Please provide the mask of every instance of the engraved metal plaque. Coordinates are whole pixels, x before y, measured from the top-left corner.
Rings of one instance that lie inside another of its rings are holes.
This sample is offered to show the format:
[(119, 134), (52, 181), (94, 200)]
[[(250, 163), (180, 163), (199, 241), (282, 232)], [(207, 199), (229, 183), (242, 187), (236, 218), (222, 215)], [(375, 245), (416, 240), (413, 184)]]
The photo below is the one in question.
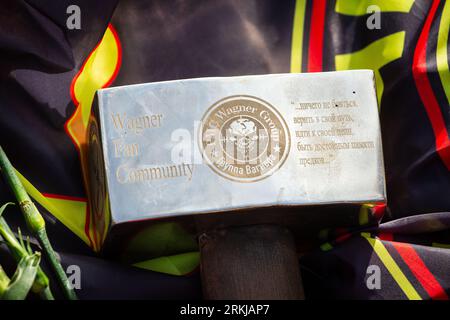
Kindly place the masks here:
[(297, 206), (323, 204), (385, 202), (385, 183), (379, 119), (373, 72), (366, 70), (303, 74), (284, 74), (179, 80), (109, 88), (98, 90), (89, 128), (91, 209), (96, 219), (102, 221), (108, 216), (113, 224), (138, 220), (271, 206)]

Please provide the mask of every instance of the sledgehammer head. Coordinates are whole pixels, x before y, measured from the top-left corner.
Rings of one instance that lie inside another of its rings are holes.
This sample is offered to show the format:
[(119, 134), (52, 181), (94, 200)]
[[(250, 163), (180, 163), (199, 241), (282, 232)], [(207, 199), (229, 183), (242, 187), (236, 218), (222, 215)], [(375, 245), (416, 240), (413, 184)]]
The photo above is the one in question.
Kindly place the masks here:
[[(242, 210), (264, 208), (261, 212), (270, 212), (268, 220), (283, 220), (282, 211), (266, 209), (272, 207), (300, 208), (321, 205), (357, 205), (385, 201), (385, 183), (380, 128), (373, 72), (366, 70), (304, 74), (284, 74), (219, 78), (203, 78), (152, 83), (102, 89), (97, 92), (89, 127), (89, 188), (91, 208), (100, 239), (119, 226), (126, 223), (184, 216), (199, 216), (208, 212), (218, 219), (222, 216), (243, 218)], [(252, 223), (252, 217), (261, 220), (262, 214), (247, 215), (246, 223)], [(318, 223), (323, 227), (330, 226), (326, 219)]]

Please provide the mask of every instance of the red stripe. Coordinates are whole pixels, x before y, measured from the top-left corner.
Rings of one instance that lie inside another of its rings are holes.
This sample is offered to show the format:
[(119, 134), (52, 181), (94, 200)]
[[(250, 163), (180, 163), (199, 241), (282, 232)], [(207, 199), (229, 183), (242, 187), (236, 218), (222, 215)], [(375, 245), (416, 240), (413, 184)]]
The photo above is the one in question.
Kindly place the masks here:
[(311, 18), (311, 23), (309, 39), (308, 61), (308, 65), (307, 72), (318, 72), (322, 71), (323, 65), (323, 48), (324, 30), (325, 20), (326, 4), (326, 0), (314, 0), (313, 2)]
[(43, 196), (47, 198), (51, 198), (58, 199), (74, 201), (83, 202), (87, 202), (87, 198), (69, 196), (65, 195), (52, 194), (48, 193), (42, 193)]
[(388, 241), (393, 241), (394, 239), (394, 238), (392, 233), (388, 233), (382, 232), (378, 234), (378, 238), (381, 240)]
[(337, 243), (341, 243), (349, 239), (352, 235), (353, 234), (348, 233), (346, 234), (344, 234), (336, 238), (335, 242)]
[(450, 142), (447, 130), (441, 109), (432, 89), (431, 84), (427, 75), (427, 64), (426, 59), (427, 43), (431, 26), (433, 20), (440, 2), (440, 0), (434, 0), (419, 38), (414, 54), (412, 70), (418, 92), (423, 103), (429, 119), (431, 123), (435, 138), (436, 149), (439, 155), (446, 166), (450, 171)]
[(439, 300), (448, 300), (449, 298), (447, 294), (431, 272), (430, 272), (423, 261), (411, 245), (403, 243), (395, 242), (390, 243), (393, 245), (419, 282), (432, 299)]
[(379, 204), (374, 206), (372, 209), (372, 213), (377, 220), (380, 221), (383, 217), (385, 213), (386, 209), (386, 204), (382, 203), (384, 204)]

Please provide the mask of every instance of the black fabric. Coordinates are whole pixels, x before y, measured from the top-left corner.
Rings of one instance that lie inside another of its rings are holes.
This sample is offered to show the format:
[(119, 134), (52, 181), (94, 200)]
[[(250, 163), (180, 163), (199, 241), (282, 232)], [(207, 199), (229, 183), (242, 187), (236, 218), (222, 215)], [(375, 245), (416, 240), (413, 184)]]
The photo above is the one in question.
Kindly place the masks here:
[[(79, 154), (63, 126), (76, 109), (70, 94), (70, 87), (74, 78), (111, 23), (116, 31), (122, 47), (122, 63), (112, 86), (183, 78), (291, 72), (291, 49), (296, 1), (255, 0), (243, 1), (174, 1), (115, 0), (99, 1), (4, 0), (0, 8), (0, 143), (17, 169), (42, 193), (85, 198)], [(389, 239), (381, 242), (419, 295), (426, 300), (436, 297), (424, 288), (424, 282), (394, 247), (396, 242), (410, 244), (447, 295), (439, 296), (448, 299), (450, 287), (449, 268), (450, 220), (450, 173), (437, 149), (435, 134), (414, 77), (414, 58), (419, 38), (435, 3), (437, 8), (427, 41), (426, 71), (446, 129), (450, 129), (449, 103), (443, 89), (450, 84), (441, 82), (436, 63), (437, 39), (445, 1), (416, 0), (408, 12), (382, 12), (382, 29), (371, 30), (366, 27), (368, 15), (352, 16), (336, 12), (336, 0), (326, 1), (322, 71), (336, 70), (335, 55), (359, 51), (378, 40), (397, 32), (405, 31), (402, 56), (379, 69), (384, 86), (380, 109), (387, 182), (388, 205), (380, 228), (330, 231), (331, 238), (322, 240), (333, 249), (317, 248), (302, 257), (301, 262), (307, 298), (392, 299), (409, 299), (361, 232), (369, 232), (373, 238), (388, 235)], [(99, 258), (88, 246), (49, 213), (42, 210), (46, 217), (49, 236), (64, 265), (77, 264), (82, 268), (82, 289), (78, 293), (81, 299), (120, 298), (200, 298), (201, 294), (198, 272), (180, 278), (119, 264)], [(310, 32), (315, 19), (312, 15), (322, 1), (305, 0), (305, 13), (302, 72), (308, 70), (308, 47), (318, 36)], [(66, 7), (76, 3), (82, 11), (81, 30), (68, 30), (66, 26)], [(383, 287), (379, 290), (369, 290), (366, 285), (368, 265), (379, 265), (382, 270)], [(20, 225), (26, 230), (20, 212), (16, 208), (7, 210), (5, 217), (13, 227)], [(0, 182), (0, 203), (14, 200), (4, 184)], [(1, 265), (13, 266), (3, 247), (0, 257)]]

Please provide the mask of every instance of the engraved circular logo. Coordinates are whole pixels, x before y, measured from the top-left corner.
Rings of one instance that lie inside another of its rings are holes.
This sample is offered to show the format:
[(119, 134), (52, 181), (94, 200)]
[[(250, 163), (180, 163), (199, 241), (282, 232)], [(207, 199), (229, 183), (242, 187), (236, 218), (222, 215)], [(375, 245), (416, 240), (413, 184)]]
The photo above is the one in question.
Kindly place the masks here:
[(280, 113), (268, 103), (256, 97), (240, 95), (228, 97), (217, 102), (209, 108), (203, 118), (199, 134), (200, 144), (204, 159), (215, 172), (228, 179), (240, 182), (254, 182), (268, 177), (281, 167), (289, 153), (290, 145), (290, 135), (286, 124)]

